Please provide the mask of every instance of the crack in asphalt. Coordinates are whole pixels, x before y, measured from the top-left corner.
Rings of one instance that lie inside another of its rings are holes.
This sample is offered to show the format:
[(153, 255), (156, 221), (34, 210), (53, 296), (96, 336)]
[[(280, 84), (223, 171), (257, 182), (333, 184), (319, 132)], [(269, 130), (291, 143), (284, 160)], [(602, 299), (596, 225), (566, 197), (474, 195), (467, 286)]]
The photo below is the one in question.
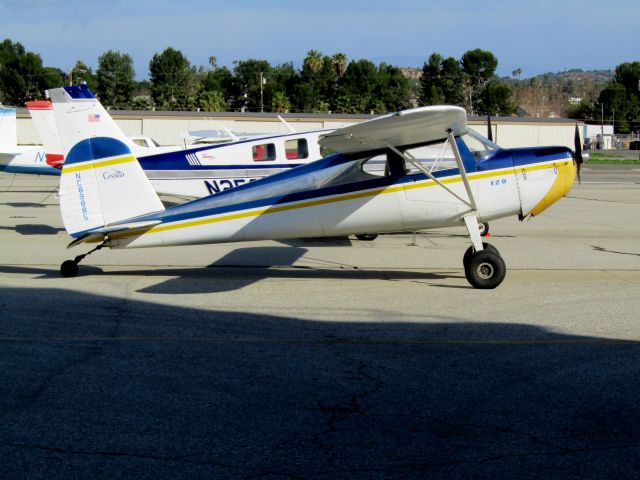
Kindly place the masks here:
[(624, 252), (612, 251), (600, 246), (595, 245), (591, 245), (592, 248), (596, 251), (616, 254), (623, 255), (640, 256), (640, 253)]

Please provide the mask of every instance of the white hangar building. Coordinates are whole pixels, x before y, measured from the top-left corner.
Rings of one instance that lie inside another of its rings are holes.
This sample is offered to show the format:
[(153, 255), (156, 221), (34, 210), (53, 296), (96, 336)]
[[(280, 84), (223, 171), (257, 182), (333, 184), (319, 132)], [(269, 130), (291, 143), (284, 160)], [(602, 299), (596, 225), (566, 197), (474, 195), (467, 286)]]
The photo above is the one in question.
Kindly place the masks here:
[[(153, 138), (159, 145), (178, 145), (183, 143), (183, 134), (188, 131), (201, 130), (218, 130), (224, 127), (235, 133), (289, 133), (286, 125), (278, 118), (278, 114), (299, 132), (318, 129), (334, 129), (371, 119), (373, 115), (329, 114), (290, 114), (223, 112), (172, 112), (150, 111), (110, 111), (111, 115), (127, 135), (143, 135)], [(562, 145), (573, 148), (576, 123), (580, 126), (580, 134), (583, 134), (582, 122), (570, 119), (518, 117), (491, 117), (493, 140), (504, 148), (535, 146)], [(42, 144), (26, 108), (17, 110), (18, 145), (31, 145)], [(483, 117), (469, 117), (470, 128), (487, 137), (487, 119)]]

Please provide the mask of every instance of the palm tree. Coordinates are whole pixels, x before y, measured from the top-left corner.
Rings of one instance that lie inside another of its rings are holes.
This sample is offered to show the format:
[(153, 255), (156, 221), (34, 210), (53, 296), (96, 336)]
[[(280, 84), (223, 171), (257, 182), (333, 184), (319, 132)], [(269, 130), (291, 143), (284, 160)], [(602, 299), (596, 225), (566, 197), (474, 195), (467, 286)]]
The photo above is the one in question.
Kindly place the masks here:
[(316, 50), (310, 50), (307, 54), (307, 56), (304, 61), (304, 65), (309, 68), (309, 70), (315, 75), (322, 69), (323, 65), (323, 57), (322, 53)]
[(332, 56), (332, 63), (334, 67), (337, 77), (339, 78), (343, 76), (345, 72), (348, 60), (346, 54), (342, 53), (337, 53)]

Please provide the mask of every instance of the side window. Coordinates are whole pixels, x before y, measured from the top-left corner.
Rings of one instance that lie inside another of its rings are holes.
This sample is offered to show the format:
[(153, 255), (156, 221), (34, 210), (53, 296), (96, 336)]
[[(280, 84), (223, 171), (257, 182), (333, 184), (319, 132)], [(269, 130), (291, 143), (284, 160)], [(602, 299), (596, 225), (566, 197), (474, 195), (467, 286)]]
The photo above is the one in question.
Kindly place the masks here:
[(373, 176), (377, 176), (381, 177), (389, 175), (388, 160), (386, 154), (381, 154), (370, 158), (366, 160), (361, 164), (361, 168), (363, 172)]
[(309, 154), (308, 147), (306, 139), (292, 139), (285, 142), (286, 157), (288, 160), (303, 159), (308, 158)]
[(268, 144), (256, 145), (252, 147), (252, 153), (253, 161), (271, 161), (276, 159), (276, 152), (275, 145), (271, 143)]
[[(416, 159), (420, 165), (428, 171), (432, 172), (457, 168), (457, 164), (451, 147), (447, 141), (437, 143), (406, 150), (406, 153)], [(421, 172), (412, 164), (407, 162), (406, 167), (408, 174), (415, 174)]]

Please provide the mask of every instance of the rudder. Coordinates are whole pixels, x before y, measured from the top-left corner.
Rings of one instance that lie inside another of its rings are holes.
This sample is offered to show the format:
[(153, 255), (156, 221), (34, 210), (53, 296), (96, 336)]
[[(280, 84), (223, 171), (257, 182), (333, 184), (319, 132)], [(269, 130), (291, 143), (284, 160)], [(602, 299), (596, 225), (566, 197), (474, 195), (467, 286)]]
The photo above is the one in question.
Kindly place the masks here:
[(94, 229), (164, 210), (163, 206), (129, 147), (118, 139), (107, 137), (98, 137), (81, 140), (69, 151), (62, 170), (60, 189), (60, 207), (65, 228), (69, 234), (76, 238)]

